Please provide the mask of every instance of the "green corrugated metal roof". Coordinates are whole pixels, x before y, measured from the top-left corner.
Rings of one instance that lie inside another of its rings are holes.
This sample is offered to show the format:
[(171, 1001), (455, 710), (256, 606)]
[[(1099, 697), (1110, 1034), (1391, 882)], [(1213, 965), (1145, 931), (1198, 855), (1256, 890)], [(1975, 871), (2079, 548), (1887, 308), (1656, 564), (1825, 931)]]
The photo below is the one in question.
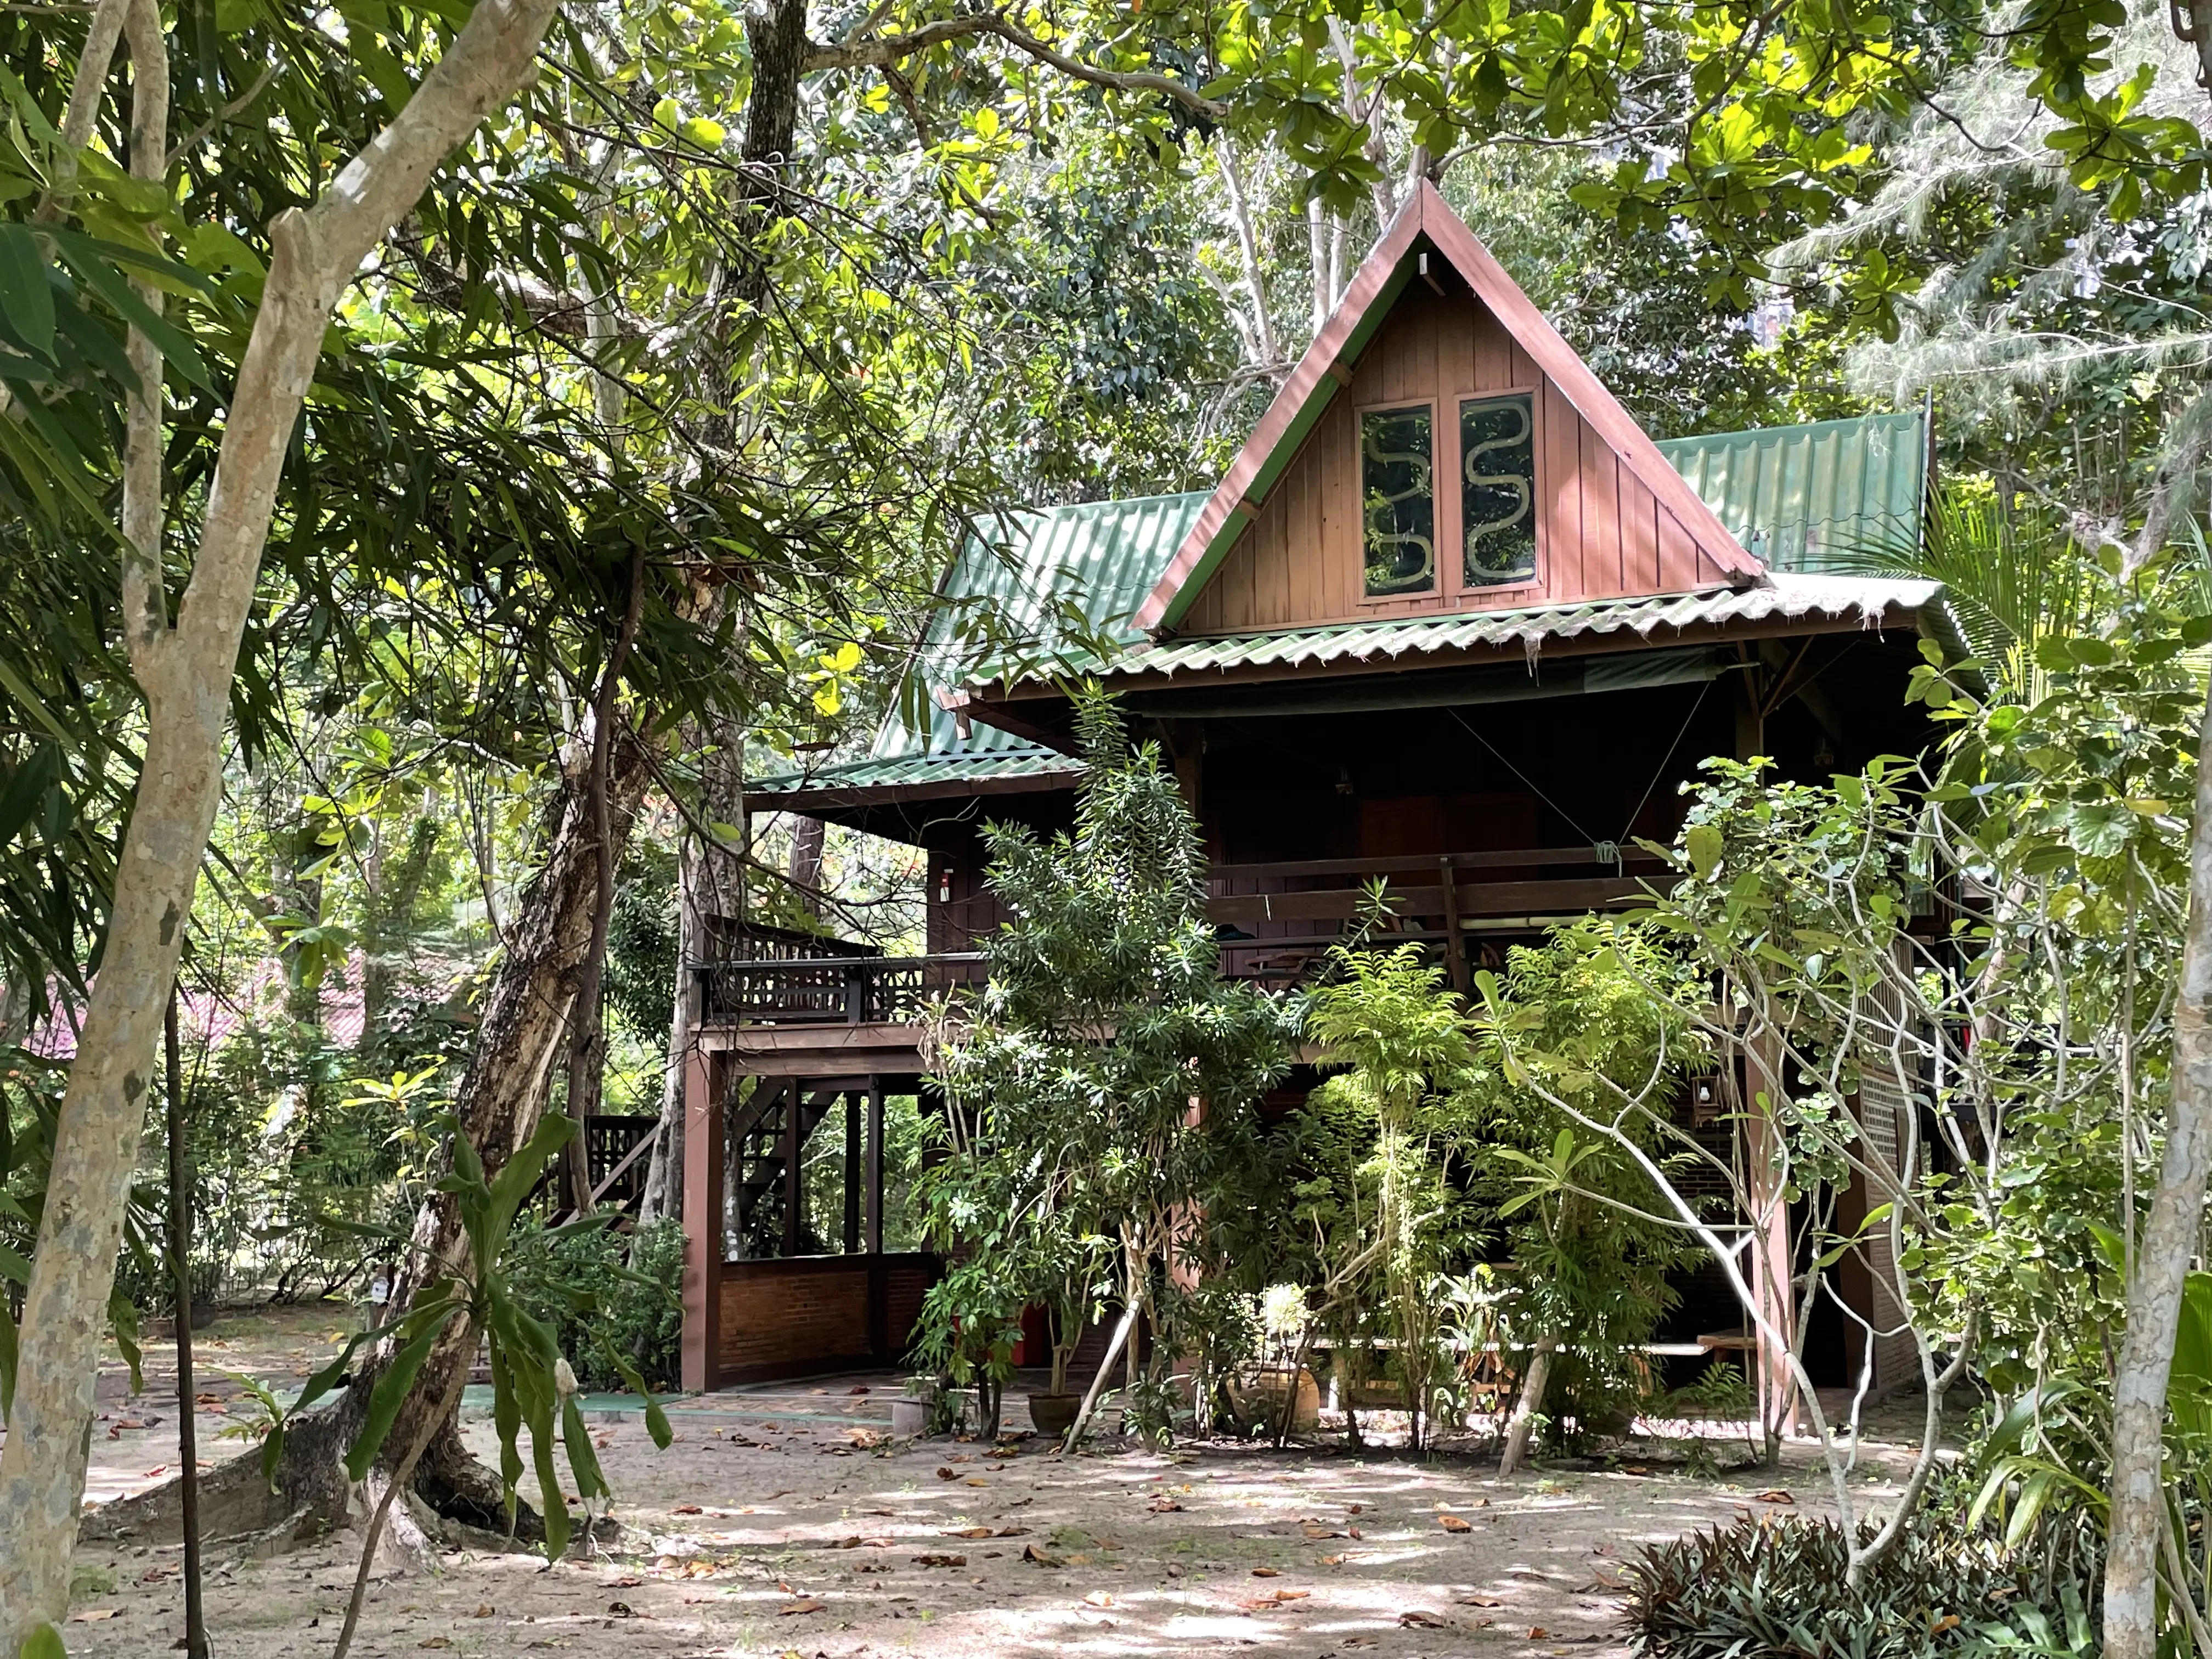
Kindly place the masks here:
[[(1206, 491), (1008, 513), (986, 523), (984, 538), (970, 540), (948, 572), (922, 642), (916, 671), (930, 690), (971, 679), (981, 662), (1022, 661), (1054, 650), (1063, 640), (1062, 612), (1073, 609), (1096, 631), (1134, 651), (1115, 663), (1113, 673), (1236, 661), (1325, 661), (1339, 656), (1449, 649), (1461, 645), (1679, 627), (1678, 616), (1722, 621), (1759, 606), (1825, 603), (1812, 593), (1759, 589), (1429, 620), (1148, 645), (1127, 625), (1205, 506)], [(1820, 571), (1833, 550), (1854, 544), (1891, 544), (1917, 534), (1924, 485), (1925, 422), (1915, 411), (1662, 441), (1658, 447), (1743, 545), (1779, 573)], [(1071, 769), (1068, 757), (975, 720), (963, 738), (951, 714), (930, 701), (927, 732), (894, 709), (865, 759), (752, 782), (755, 793), (908, 786), (956, 775), (981, 780)]]
[(1284, 630), (1258, 635), (1174, 639), (1130, 650), (1101, 671), (1105, 679), (1201, 672), (1256, 665), (1284, 667), (1396, 658), (1478, 647), (1538, 651), (1546, 643), (1595, 635), (1634, 635), (1640, 642), (1659, 644), (1687, 628), (1774, 618), (1855, 619), (1872, 623), (1893, 612), (1916, 612), (1939, 595), (1939, 583), (1898, 579), (1774, 572), (1768, 585), (1744, 589), (1715, 588), (1692, 593), (1603, 600), (1462, 615)]
[(1927, 435), (1923, 415), (1917, 410), (1663, 441), (1657, 446), (1746, 550), (1778, 570), (1817, 572), (1831, 568), (1837, 550), (1917, 543), (1924, 495)]

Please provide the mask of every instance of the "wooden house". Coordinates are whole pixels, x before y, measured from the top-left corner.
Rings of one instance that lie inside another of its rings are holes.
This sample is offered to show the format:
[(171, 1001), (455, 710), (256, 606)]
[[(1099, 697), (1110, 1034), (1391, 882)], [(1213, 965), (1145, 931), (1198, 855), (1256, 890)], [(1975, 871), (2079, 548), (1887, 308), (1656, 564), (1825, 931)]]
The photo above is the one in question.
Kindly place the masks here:
[[(754, 785), (751, 807), (819, 816), (927, 849), (927, 956), (906, 961), (739, 927), (724, 961), (698, 964), (707, 1012), (688, 1075), (686, 1382), (691, 1387), (898, 1357), (932, 1264), (881, 1250), (881, 1101), (921, 1087), (915, 1013), (930, 991), (976, 973), (975, 946), (999, 921), (984, 883), (980, 829), (992, 818), (1065, 823), (1076, 783), (1067, 677), (1094, 673), (1169, 757), (1204, 829), (1225, 970), (1277, 983), (1304, 975), (1351, 919), (1363, 880), (1386, 874), (1413, 936), (1428, 942), (1457, 984), (1515, 941), (1633, 894), (1653, 865), (1633, 842), (1671, 837), (1686, 805), (1677, 788), (1707, 756), (1772, 756), (1784, 774), (1810, 778), (1925, 745), (1929, 730), (1901, 699), (1920, 631), (1942, 625), (1934, 585), (1824, 571), (1832, 549), (1917, 538), (1926, 481), (1926, 424), (1917, 412), (1655, 444), (1430, 187), (1391, 226), (1219, 484), (1209, 492), (1012, 514), (957, 560), (922, 652), (927, 719), (893, 716), (869, 757)], [(805, 1218), (797, 1164), (808, 1138), (842, 1123), (850, 1199), (842, 1218)], [(1741, 1322), (1711, 1282), (1686, 1286), (1678, 1341)], [(1817, 1375), (1840, 1379), (1856, 1352), (1843, 1325), (1807, 1336)], [(780, 1204), (782, 1249), (734, 1261), (726, 1243)], [(1073, 612), (1093, 635), (1078, 648), (1063, 644)], [(1900, 1355), (1881, 1352), (1876, 1382), (1890, 1382)]]

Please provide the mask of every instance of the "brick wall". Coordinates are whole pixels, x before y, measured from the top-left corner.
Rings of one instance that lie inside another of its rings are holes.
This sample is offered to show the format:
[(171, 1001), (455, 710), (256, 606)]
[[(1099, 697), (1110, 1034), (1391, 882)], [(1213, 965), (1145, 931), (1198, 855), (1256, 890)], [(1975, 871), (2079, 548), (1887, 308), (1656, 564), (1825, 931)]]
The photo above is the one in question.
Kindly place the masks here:
[[(868, 1288), (871, 1257), (854, 1255), (741, 1261), (725, 1264), (721, 1285), (721, 1378), (732, 1383), (790, 1376), (878, 1363), (870, 1350)], [(921, 1254), (879, 1257), (885, 1279), (888, 1348), (880, 1363), (896, 1364), (904, 1353), (922, 1297), (939, 1273), (935, 1258)]]

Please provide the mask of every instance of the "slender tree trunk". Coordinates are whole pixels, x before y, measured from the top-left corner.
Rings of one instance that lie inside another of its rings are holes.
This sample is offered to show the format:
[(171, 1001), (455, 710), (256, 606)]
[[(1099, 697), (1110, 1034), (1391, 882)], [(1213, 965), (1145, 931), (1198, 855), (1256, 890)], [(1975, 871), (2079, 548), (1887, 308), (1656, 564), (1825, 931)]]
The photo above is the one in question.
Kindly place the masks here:
[[(480, 0), (459, 35), (388, 127), (337, 173), (334, 187), (307, 210), (286, 210), (270, 226), (273, 257), (234, 387), (190, 577), (171, 628), (162, 568), (158, 375), (141, 375), (125, 450), (124, 628), (134, 672), (147, 698), (147, 738), (137, 790), (118, 861), (101, 962), (57, 1126), (47, 1194), (22, 1321), (17, 1389), (0, 1468), (0, 1650), (11, 1655), (36, 1628), (64, 1618), (102, 1329), (167, 1001), (222, 783), (222, 741), (231, 684), (285, 456), (338, 296), (368, 252), (421, 195), (436, 166), (521, 83), (555, 8), (554, 0)], [(167, 60), (155, 0), (128, 0), (134, 66), (133, 168), (149, 179), (165, 175)], [(108, 66), (105, 52), (82, 64), (70, 103), (94, 107)], [(94, 34), (124, 0), (102, 0)]]
[(2208, 1174), (2212, 1166), (2212, 707), (2209, 707), (2200, 740), (2187, 928), (2176, 1007), (2171, 1103), (2163, 1162), (2136, 1256), (2129, 1294), (2126, 1329), (2115, 1377), (2110, 1533), (2104, 1589), (2104, 1650), (2108, 1659), (2154, 1659), (2157, 1650), (2157, 1558), (2167, 1526), (2163, 1478), (2163, 1437), (2167, 1389), (2185, 1281), (2201, 1238)]
[[(588, 779), (572, 775), (556, 803), (544, 861), (516, 907), (453, 1109), (460, 1129), (493, 1176), (535, 1132), (547, 1104), (551, 1069), (561, 1049), (580, 967), (591, 945), (599, 890), (599, 842)], [(415, 1481), (422, 1497), (438, 1512), (495, 1529), (505, 1525), (498, 1483), (465, 1451), (444, 1399), (474, 1362), (475, 1342), (451, 1329), (426, 1360), (392, 1427), (387, 1445), (411, 1446), (422, 1433), (425, 1415), (437, 1419)], [(447, 1275), (465, 1248), (465, 1233), (450, 1195), (438, 1194), (419, 1211), (392, 1316), (397, 1318), (418, 1288)], [(612, 848), (617, 854), (627, 840), (650, 775), (647, 751), (633, 734), (618, 732), (609, 759), (607, 799)]]
[(603, 999), (605, 969), (615, 893), (617, 850), (613, 832), (608, 774), (617, 718), (617, 702), (623, 670), (640, 623), (645, 583), (645, 547), (641, 541), (632, 556), (624, 616), (602, 672), (595, 703), (592, 742), (587, 779), (587, 804), (594, 855), (594, 887), (588, 945), (578, 971), (578, 988), (571, 1006), (567, 1110), (577, 1125), (564, 1161), (570, 1188), (571, 1207), (580, 1216), (592, 1211), (587, 1123), (602, 1102), (605, 1050)]
[(711, 830), (707, 836), (687, 830), (680, 847), (678, 878), (678, 960), (661, 1111), (641, 1208), (641, 1223), (681, 1213), (684, 1074), (702, 1011), (702, 987), (689, 965), (708, 961), (717, 945), (713, 920), (741, 918), (744, 911), (744, 866), (740, 850), (711, 833), (713, 826), (724, 826), (742, 837), (745, 818), (742, 757), (743, 731), (734, 720), (726, 719), (702, 739), (700, 817)]
[(821, 888), (823, 861), (826, 839), (826, 824), (822, 819), (804, 816), (793, 818), (793, 842), (787, 871), (799, 904), (818, 920), (823, 911)]
[(168, 1242), (173, 1273), (176, 1393), (179, 1410), (179, 1490), (185, 1626), (183, 1646), (189, 1659), (210, 1659), (204, 1613), (192, 1346), (193, 1308), (189, 1249), (191, 1184), (184, 1116), (177, 994), (173, 985), (164, 1023), (168, 1186)]
[(1542, 1411), (1557, 1340), (1547, 1336), (1537, 1341), (1508, 1426), (1499, 1467), (1500, 1476), (1509, 1476), (1516, 1473), (1525, 1459), (1537, 1418)]

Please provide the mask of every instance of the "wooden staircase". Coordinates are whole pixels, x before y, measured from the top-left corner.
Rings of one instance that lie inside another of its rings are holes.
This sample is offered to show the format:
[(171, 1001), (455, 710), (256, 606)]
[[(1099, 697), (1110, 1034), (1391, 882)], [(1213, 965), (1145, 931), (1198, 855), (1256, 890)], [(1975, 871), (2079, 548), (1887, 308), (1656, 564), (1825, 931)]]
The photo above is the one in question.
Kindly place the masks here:
[(793, 1168), (817, 1127), (844, 1097), (843, 1091), (809, 1089), (804, 1078), (763, 1079), (732, 1116), (728, 1133), (735, 1165), (736, 1230), (739, 1237), (755, 1242), (757, 1221), (770, 1194), (781, 1194), (783, 1200), (779, 1255), (799, 1255), (802, 1247), (800, 1208), (791, 1202)]

